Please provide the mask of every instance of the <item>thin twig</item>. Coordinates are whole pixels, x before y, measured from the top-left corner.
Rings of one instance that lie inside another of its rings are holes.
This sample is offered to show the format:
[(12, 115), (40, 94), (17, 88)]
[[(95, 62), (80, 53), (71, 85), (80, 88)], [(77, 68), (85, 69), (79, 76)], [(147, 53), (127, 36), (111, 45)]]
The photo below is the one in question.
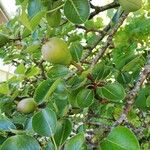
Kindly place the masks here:
[(115, 1), (107, 5), (101, 7), (95, 6), (95, 8), (93, 4), (92, 7), (93, 9), (94, 7), (95, 11), (91, 13), (89, 19), (93, 18), (95, 16), (101, 12), (102, 12), (109, 9), (118, 7), (119, 5), (119, 3)]
[(95, 65), (104, 54), (109, 46), (111, 45), (112, 41), (113, 38), (115, 34), (119, 28), (121, 26), (128, 15), (128, 13), (123, 13), (118, 22), (114, 27), (109, 34), (106, 42), (104, 46), (102, 47), (93, 60), (91, 66), (91, 68)]

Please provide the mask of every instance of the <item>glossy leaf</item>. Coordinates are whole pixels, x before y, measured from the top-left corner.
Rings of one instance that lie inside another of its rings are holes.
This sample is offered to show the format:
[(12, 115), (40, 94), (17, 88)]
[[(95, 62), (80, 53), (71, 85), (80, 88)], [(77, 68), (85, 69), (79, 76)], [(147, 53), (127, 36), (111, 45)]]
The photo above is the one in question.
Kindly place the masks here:
[(47, 136), (48, 137), (53, 136), (56, 130), (57, 120), (55, 112), (48, 108), (47, 108), (45, 109), (44, 109), (38, 112), (33, 116), (32, 123), (33, 130), (37, 133), (43, 136)]
[(39, 85), (36, 89), (34, 95), (34, 100), (39, 103), (43, 101), (51, 86), (53, 82), (51, 80), (47, 79), (48, 80), (45, 80), (39, 84)]
[(54, 136), (56, 143), (58, 146), (62, 144), (63, 144), (70, 134), (72, 130), (72, 126), (71, 121), (67, 119), (62, 119), (64, 120), (60, 120), (57, 125), (57, 129), (56, 132)]
[(98, 80), (102, 80), (106, 78), (110, 73), (110, 69), (107, 65), (106, 67), (103, 63), (99, 63), (95, 65), (92, 71), (92, 75), (95, 80), (97, 81)]
[(100, 146), (101, 150), (107, 150), (105, 149), (110, 150), (140, 150), (140, 147), (137, 139), (133, 132), (128, 129), (129, 128), (123, 127), (119, 126), (121, 127), (117, 127), (112, 130), (106, 139), (101, 142)]
[(92, 103), (94, 99), (94, 94), (92, 90), (88, 89), (84, 89), (82, 90), (78, 93), (76, 98), (77, 100), (78, 106), (82, 108), (89, 107)]
[(69, 73), (69, 69), (66, 67), (61, 65), (57, 65), (53, 67), (48, 71), (48, 73), (47, 74), (50, 79), (54, 79), (55, 80), (60, 77), (63, 77)]
[(30, 2), (29, 0), (28, 7), (28, 13), (30, 17), (31, 18), (36, 15), (36, 14), (42, 10), (42, 4), (41, 0), (31, 0)]
[(67, 150), (81, 150), (83, 144), (85, 140), (84, 138), (84, 134), (82, 133), (80, 133), (76, 135), (66, 142), (65, 147), (64, 149)]
[(3, 150), (40, 150), (40, 146), (38, 142), (32, 137), (25, 135), (16, 135), (14, 136), (13, 136), (7, 139), (2, 145), (0, 149)]
[(0, 130), (3, 131), (10, 131), (12, 129), (16, 129), (16, 127), (10, 120), (4, 119), (0, 119)]
[(120, 101), (124, 99), (126, 94), (125, 95), (125, 91), (124, 88), (120, 85), (122, 84), (116, 83), (111, 83), (113, 84), (108, 84), (102, 87), (97, 89), (97, 91), (98, 95), (105, 99), (112, 101)]
[(61, 14), (60, 10), (56, 10), (58, 11), (55, 11), (51, 13), (47, 13), (46, 16), (47, 21), (49, 26), (52, 27), (58, 27), (60, 25), (61, 19)]
[(80, 62), (81, 57), (82, 55), (83, 49), (82, 45), (78, 42), (75, 42), (71, 44), (69, 50), (70, 48), (70, 52), (74, 61), (79, 62)]
[(146, 100), (146, 103), (147, 107), (150, 107), (150, 96), (148, 96)]
[(90, 6), (88, 0), (67, 0), (64, 7), (64, 13), (68, 20), (75, 24), (79, 24), (83, 23), (88, 19), (90, 11)]
[(15, 73), (20, 74), (25, 74), (26, 68), (24, 65), (24, 64), (21, 63), (21, 65), (20, 63), (15, 71)]

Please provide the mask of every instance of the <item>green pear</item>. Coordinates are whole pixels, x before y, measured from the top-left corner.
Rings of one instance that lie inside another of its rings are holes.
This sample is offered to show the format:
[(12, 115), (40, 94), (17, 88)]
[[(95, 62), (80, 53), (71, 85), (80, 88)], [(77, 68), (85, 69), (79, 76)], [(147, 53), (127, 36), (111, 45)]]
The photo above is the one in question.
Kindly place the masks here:
[(41, 49), (42, 53), (43, 59), (52, 63), (55, 64), (67, 65), (70, 64), (71, 60), (71, 55), (67, 45), (62, 39), (55, 37), (52, 38), (42, 46), (42, 51)]
[(18, 111), (26, 114), (34, 112), (37, 107), (37, 105), (33, 98), (27, 98), (22, 100), (18, 103), (17, 108)]
[(142, 6), (142, 0), (118, 0), (119, 2), (119, 3), (126, 12), (133, 12), (139, 10)]

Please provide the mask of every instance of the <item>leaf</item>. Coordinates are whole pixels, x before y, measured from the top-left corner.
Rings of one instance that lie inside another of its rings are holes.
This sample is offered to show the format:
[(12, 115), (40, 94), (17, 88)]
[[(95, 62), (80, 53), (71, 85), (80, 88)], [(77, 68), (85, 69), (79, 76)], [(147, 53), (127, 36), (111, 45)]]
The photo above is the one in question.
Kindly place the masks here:
[(25, 72), (26, 77), (30, 77), (35, 76), (39, 74), (40, 70), (38, 67), (32, 66), (32, 67), (27, 69), (26, 74)]
[(55, 149), (53, 143), (50, 141), (49, 140), (46, 146), (45, 150), (54, 150)]
[(40, 111), (33, 116), (32, 123), (33, 130), (40, 135), (49, 137), (54, 135), (54, 134), (56, 130), (57, 120), (55, 112), (50, 109), (46, 108), (47, 109), (44, 109)]
[(105, 79), (110, 73), (110, 68), (102, 63), (99, 63), (95, 65), (92, 71), (92, 75), (93, 77), (96, 81)]
[(122, 68), (122, 72), (126, 72), (131, 71), (135, 66), (138, 67), (136, 66), (142, 67), (144, 63), (144, 58), (141, 56), (139, 56), (135, 58), (129, 62)]
[(26, 68), (24, 65), (25, 64), (20, 63), (22, 64), (19, 64), (15, 71), (16, 74), (25, 74)]
[(46, 18), (49, 26), (52, 27), (58, 27), (60, 25), (61, 19), (61, 14), (60, 10), (59, 10), (49, 13), (46, 14)]
[(33, 44), (29, 46), (24, 50), (24, 51), (31, 54), (37, 52), (37, 51), (40, 47), (42, 45), (38, 44)]
[(55, 80), (60, 77), (63, 77), (69, 73), (69, 69), (66, 67), (61, 65), (58, 65), (54, 66), (48, 71), (47, 76), (51, 79)]
[(72, 57), (74, 61), (79, 62), (80, 62), (80, 61), (82, 54), (83, 50), (83, 46), (78, 42), (75, 42), (71, 44), (69, 50), (70, 48), (70, 52)]
[(3, 131), (10, 131), (12, 129), (16, 129), (16, 127), (10, 120), (6, 119), (0, 119), (0, 130)]
[(147, 100), (146, 98), (146, 103), (147, 107), (150, 107), (150, 96), (148, 96)]
[(36, 88), (34, 95), (34, 97), (35, 101), (39, 103), (43, 101), (47, 101), (48, 97), (50, 97), (50, 95), (54, 92), (61, 81), (61, 79), (57, 79), (57, 80), (53, 82), (49, 79), (48, 79), (44, 81)]
[(105, 99), (112, 101), (120, 101), (124, 99), (126, 94), (125, 95), (125, 91), (121, 84), (117, 83), (111, 83), (113, 84), (108, 84), (102, 87), (97, 89), (97, 91), (98, 95)]
[(81, 24), (85, 22), (88, 18), (90, 13), (90, 8), (89, 1), (87, 0), (67, 0), (64, 6), (64, 13), (67, 19), (73, 23), (76, 24)]
[(4, 34), (0, 33), (0, 48), (4, 46), (6, 45), (4, 44), (7, 44), (10, 40), (8, 36)]
[(85, 140), (84, 138), (84, 134), (82, 133), (80, 133), (76, 135), (66, 142), (65, 147), (64, 149), (67, 150), (81, 150), (83, 144)]
[(10, 137), (2, 144), (1, 149), (2, 150), (40, 150), (40, 146), (38, 142), (32, 137), (25, 135), (17, 135)]
[(90, 106), (93, 102), (94, 98), (94, 94), (92, 90), (90, 89), (84, 89), (82, 90), (78, 93), (76, 98), (77, 100), (78, 106), (81, 108), (85, 108)]
[(140, 150), (140, 147), (137, 139), (133, 132), (128, 129), (129, 128), (123, 127), (119, 126), (121, 127), (117, 127), (112, 130), (106, 139), (101, 142), (103, 143), (100, 143), (100, 146), (101, 150), (107, 150), (105, 149), (110, 150)]
[(7, 94), (11, 91), (9, 91), (9, 87), (7, 83), (1, 83), (0, 86), (0, 94)]
[(25, 13), (25, 9), (23, 9), (22, 12), (21, 16), (19, 16), (19, 20), (28, 30), (32, 31), (32, 30), (31, 26), (30, 21), (26, 12)]
[(60, 120), (57, 125), (57, 129), (55, 134), (54, 137), (55, 140), (57, 145), (59, 146), (59, 145), (63, 144), (70, 134), (72, 130), (72, 123), (69, 121), (71, 120), (65, 119), (61, 120)]
[(149, 86), (145, 86), (147, 87), (141, 89), (138, 94), (135, 101), (135, 106), (141, 109), (141, 110), (145, 110), (147, 107), (147, 102), (149, 98), (148, 98), (150, 94), (150, 87)]
[(42, 8), (42, 4), (41, 0), (32, 0), (28, 2), (28, 14), (30, 18), (31, 18), (37, 14), (37, 13), (41, 11), (43, 7)]

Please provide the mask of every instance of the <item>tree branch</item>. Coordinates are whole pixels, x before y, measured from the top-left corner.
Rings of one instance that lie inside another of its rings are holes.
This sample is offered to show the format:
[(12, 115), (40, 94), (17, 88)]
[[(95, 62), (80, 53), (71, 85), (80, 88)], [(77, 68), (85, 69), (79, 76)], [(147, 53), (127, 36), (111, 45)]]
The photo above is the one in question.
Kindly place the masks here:
[(109, 9), (118, 7), (119, 5), (119, 3), (115, 1), (107, 5), (100, 7), (92, 5), (92, 8), (96, 10), (95, 11), (91, 13), (89, 19), (93, 18), (95, 16), (101, 12), (102, 12)]
[(128, 15), (128, 13), (123, 13), (118, 22), (111, 31), (108, 36), (107, 40), (105, 44), (98, 53), (93, 60), (91, 66), (92, 67), (95, 65), (104, 54), (109, 46), (111, 45), (112, 41), (113, 38), (115, 34), (119, 28), (121, 26)]
[(125, 120), (128, 113), (131, 109), (137, 95), (141, 88), (143, 84), (143, 83), (147, 77), (150, 73), (150, 54), (148, 57), (148, 61), (144, 68), (141, 72), (139, 76), (139, 78), (136, 83), (134, 87), (128, 94), (126, 98), (126, 104), (121, 115), (119, 119), (117, 120), (116, 121), (113, 126), (114, 127), (119, 125)]

